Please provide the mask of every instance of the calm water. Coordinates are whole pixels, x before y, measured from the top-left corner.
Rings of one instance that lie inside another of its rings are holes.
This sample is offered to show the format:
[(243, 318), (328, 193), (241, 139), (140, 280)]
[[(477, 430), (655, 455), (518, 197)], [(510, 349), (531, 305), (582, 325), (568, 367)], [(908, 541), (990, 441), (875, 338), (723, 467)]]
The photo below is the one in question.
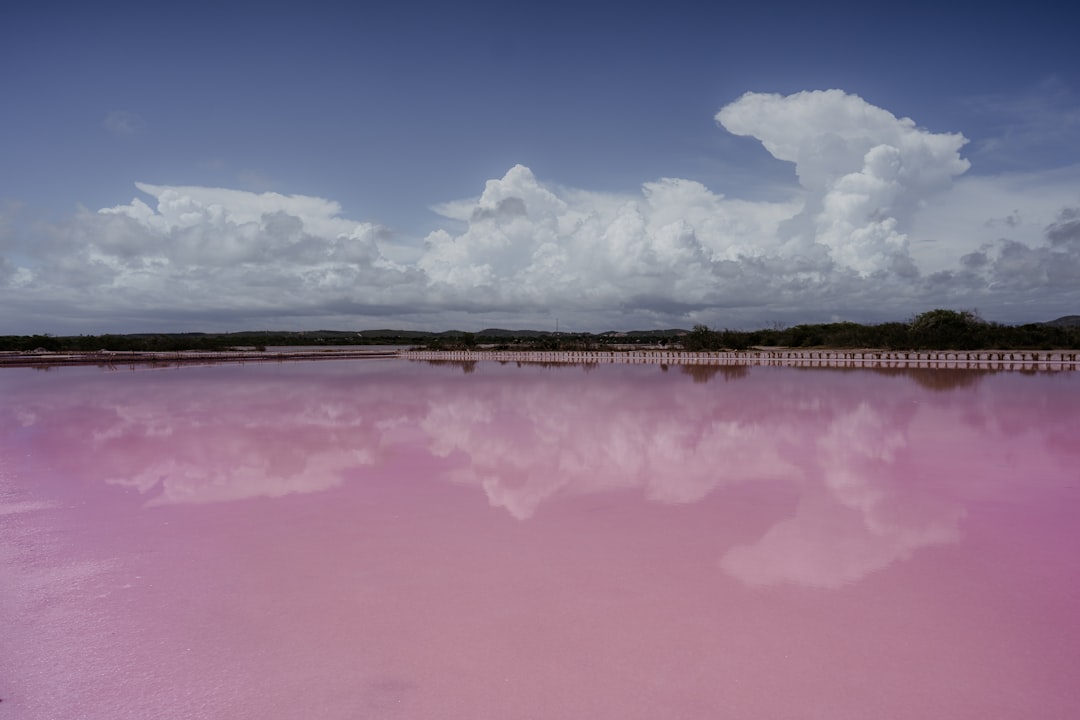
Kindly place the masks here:
[(383, 718), (481, 719), (538, 718), (1076, 718), (1080, 694), (1080, 372), (1045, 374), (624, 366), (546, 368), (488, 363), (434, 366), (403, 361), (321, 362), (108, 372), (94, 368), (0, 370), (0, 719)]

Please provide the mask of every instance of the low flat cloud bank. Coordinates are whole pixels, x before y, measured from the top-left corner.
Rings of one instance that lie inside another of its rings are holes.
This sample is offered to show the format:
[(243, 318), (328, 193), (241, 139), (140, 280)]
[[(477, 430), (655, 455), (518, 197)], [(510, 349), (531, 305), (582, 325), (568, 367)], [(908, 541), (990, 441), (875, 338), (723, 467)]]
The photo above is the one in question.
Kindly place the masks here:
[(766, 202), (725, 197), (690, 179), (664, 178), (645, 183), (635, 195), (601, 193), (542, 182), (525, 166), (515, 165), (473, 197), (435, 206), (444, 226), (422, 239), (399, 237), (392, 229), (343, 217), (338, 203), (318, 197), (136, 183), (144, 198), (94, 212), (82, 210), (63, 222), (22, 227), (15, 206), (0, 210), (0, 301), (8, 310), (0, 320), (2, 333), (199, 329), (362, 327), (373, 325), (431, 329), (474, 329), (494, 325), (548, 327), (557, 316), (565, 328), (585, 330), (687, 326), (699, 322), (738, 329), (782, 322), (897, 320), (936, 306), (978, 308), (987, 318), (1009, 322), (1043, 320), (1078, 311), (1080, 298), (1080, 167), (1042, 174), (970, 176), (961, 134), (932, 132), (838, 89), (788, 95), (749, 93), (720, 109), (715, 118), (724, 131), (755, 139), (775, 158), (792, 163), (796, 180), (787, 199)]

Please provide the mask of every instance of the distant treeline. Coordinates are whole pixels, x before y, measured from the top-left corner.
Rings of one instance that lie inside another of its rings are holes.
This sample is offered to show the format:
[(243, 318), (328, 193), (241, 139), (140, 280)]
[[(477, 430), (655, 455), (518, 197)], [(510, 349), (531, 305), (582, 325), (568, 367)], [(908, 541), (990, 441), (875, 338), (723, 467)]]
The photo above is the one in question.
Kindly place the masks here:
[(807, 325), (752, 331), (712, 330), (702, 324), (697, 326), (683, 339), (682, 346), (691, 351), (730, 349), (738, 350), (758, 346), (845, 348), (874, 348), (890, 350), (950, 349), (955, 350), (1002, 349), (1080, 349), (1080, 326), (1048, 323), (1040, 323), (1012, 326), (983, 320), (975, 312), (938, 309), (919, 314), (908, 323), (895, 322), (872, 325), (865, 325), (849, 322)]
[(739, 350), (762, 346), (841, 348), (875, 348), (889, 350), (950, 349), (959, 350), (994, 349), (1080, 349), (1080, 318), (1071, 317), (1048, 323), (1037, 323), (1015, 326), (985, 321), (974, 312), (938, 309), (920, 314), (908, 322), (863, 325), (851, 322), (801, 325), (750, 331), (714, 330), (699, 324), (691, 330), (636, 331), (628, 333), (563, 333), (490, 329), (476, 333), (453, 331), (438, 333), (414, 331), (379, 330), (360, 333), (343, 331), (202, 333), (56, 336), (48, 335), (0, 336), (0, 351), (32, 352), (39, 349), (54, 352), (224, 350), (240, 347), (262, 349), (271, 346), (407, 345), (451, 350), (481, 347), (528, 350), (588, 350), (630, 345), (677, 347), (692, 351)]

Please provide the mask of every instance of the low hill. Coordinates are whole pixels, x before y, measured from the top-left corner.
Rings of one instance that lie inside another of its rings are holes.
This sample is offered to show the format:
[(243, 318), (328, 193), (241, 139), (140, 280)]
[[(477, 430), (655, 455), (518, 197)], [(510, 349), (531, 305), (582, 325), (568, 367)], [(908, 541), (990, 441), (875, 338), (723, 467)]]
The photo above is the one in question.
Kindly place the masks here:
[(1054, 327), (1080, 327), (1080, 315), (1067, 315), (1042, 324)]

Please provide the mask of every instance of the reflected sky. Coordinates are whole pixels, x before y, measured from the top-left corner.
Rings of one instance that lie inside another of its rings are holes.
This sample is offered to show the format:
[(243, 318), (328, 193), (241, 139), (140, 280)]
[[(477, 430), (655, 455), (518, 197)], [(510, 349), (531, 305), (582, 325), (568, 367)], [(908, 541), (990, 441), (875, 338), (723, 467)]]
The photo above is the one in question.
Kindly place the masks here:
[[(781, 641), (767, 626), (808, 638), (850, 614), (853, 595), (888, 593), (888, 614), (901, 613), (896, 597), (919, 604), (909, 667), (944, 634), (962, 642), (988, 629), (969, 625), (959, 604), (1011, 583), (1048, 583), (1036, 591), (1044, 614), (1078, 592), (1080, 570), (1061, 545), (1079, 538), (1063, 512), (1078, 510), (1080, 381), (1075, 373), (978, 373), (955, 370), (829, 370), (759, 367), (559, 366), (332, 362), (108, 372), (90, 368), (0, 372), (0, 540), (15, 583), (3, 592), (4, 610), (28, 614), (48, 605), (71, 623), (88, 614), (105, 628), (128, 612), (169, 648), (185, 641), (153, 619), (182, 596), (196, 635), (224, 627), (242, 656), (241, 678), (206, 701), (219, 712), (243, 704), (264, 675), (294, 687), (298, 662), (337, 663), (315, 686), (346, 705), (323, 708), (327, 717), (416, 717), (454, 697), (463, 712), (439, 717), (515, 716), (570, 693), (597, 717), (635, 717), (667, 708), (669, 717), (695, 717), (726, 702), (701, 667), (739, 679), (744, 707), (781, 717), (821, 687), (793, 688), (789, 706), (763, 696), (773, 681), (759, 676)], [(1014, 673), (1000, 702), (1019, 702), (1034, 682), (1051, 704), (1080, 700), (1054, 683), (1080, 653), (1041, 636), (1003, 640), (1010, 649), (1032, 643), (1037, 651), (1020, 669), (1001, 646), (972, 683)], [(302, 613), (291, 650), (278, 645), (264, 623), (280, 622), (282, 607), (320, 607), (357, 631), (340, 636)], [(446, 674), (470, 685), (501, 663), (529, 668), (496, 703), (474, 702)], [(565, 652), (591, 665), (618, 656), (641, 660), (627, 676), (593, 667), (594, 687), (548, 666)], [(934, 686), (900, 718), (955, 701), (953, 717), (987, 717), (988, 705)], [(896, 635), (875, 619), (868, 640), (833, 636), (831, 656), (844, 667), (866, 661), (847, 645)], [(42, 702), (27, 679), (15, 692), (29, 718), (59, 712), (72, 697)], [(471, 659), (460, 667), (404, 627), (417, 622)], [(857, 694), (821, 702), (837, 717), (866, 715)], [(201, 677), (210, 665), (196, 645), (192, 658), (169, 671)], [(700, 664), (687, 678), (656, 669), (657, 658)], [(479, 608), (495, 614), (479, 637), (461, 633)], [(715, 613), (728, 606), (753, 617), (735, 630)], [(644, 631), (595, 621), (604, 606)], [(1008, 594), (984, 621), (996, 629), (1015, 598)], [(119, 656), (96, 636), (79, 641), (117, 663)], [(29, 679), (28, 667), (7, 659), (3, 676)], [(515, 643), (541, 647), (528, 662), (514, 655)], [(786, 614), (814, 604), (807, 628)], [(635, 705), (620, 682), (632, 681), (647, 700)], [(64, 645), (54, 626), (39, 619), (36, 630)], [(689, 617), (709, 641), (687, 639)], [(723, 638), (744, 644), (744, 667)], [(163, 662), (152, 649), (141, 649), (146, 664)], [(151, 681), (162, 703), (178, 700)], [(547, 648), (546, 631), (569, 645)], [(799, 658), (827, 661), (821, 647)], [(341, 645), (346, 637), (381, 651)], [(446, 601), (414, 596), (418, 586)]]

